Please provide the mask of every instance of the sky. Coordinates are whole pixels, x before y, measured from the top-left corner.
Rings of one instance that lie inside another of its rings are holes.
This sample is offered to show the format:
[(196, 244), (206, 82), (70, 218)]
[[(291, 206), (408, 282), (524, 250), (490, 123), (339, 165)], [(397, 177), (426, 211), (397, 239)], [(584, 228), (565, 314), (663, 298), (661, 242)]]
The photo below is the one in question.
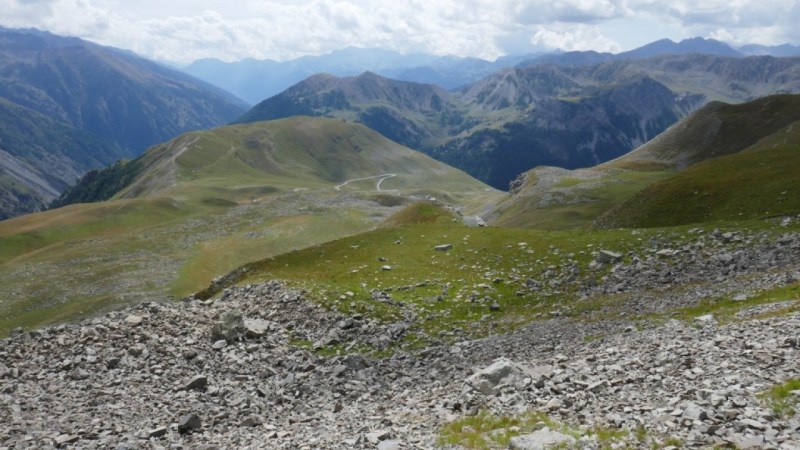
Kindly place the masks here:
[(751, 43), (771, 45), (800, 43), (800, 0), (398, 0), (225, 0), (0, 0), (0, 25), (15, 28), (37, 28), (57, 34), (75, 36), (102, 44), (130, 50), (149, 58), (181, 64), (204, 58), (215, 58), (232, 61), (248, 58), (284, 61), (306, 55), (318, 55), (347, 47), (380, 48), (409, 53), (468, 56), (493, 60), (499, 56), (561, 50), (626, 51), (665, 37), (675, 41), (696, 36), (725, 41), (735, 46)]

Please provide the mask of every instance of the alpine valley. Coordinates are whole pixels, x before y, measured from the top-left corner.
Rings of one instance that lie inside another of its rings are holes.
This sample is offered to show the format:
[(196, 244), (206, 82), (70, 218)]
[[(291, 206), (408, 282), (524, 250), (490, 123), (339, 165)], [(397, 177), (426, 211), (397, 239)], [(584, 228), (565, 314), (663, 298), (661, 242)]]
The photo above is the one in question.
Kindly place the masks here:
[(0, 320), (0, 450), (45, 448), (468, 449), (800, 448), (800, 105), (800, 60), (792, 46), (734, 48), (714, 40), (661, 41), (621, 54), (573, 52), (502, 58), (493, 62), (354, 49), (288, 62), (196, 62), (193, 70), (237, 81), (236, 67), (270, 67), (286, 81), (317, 64), (357, 73), (314, 73), (251, 107), (222, 89), (124, 51), (34, 30), (0, 30), (0, 212)]

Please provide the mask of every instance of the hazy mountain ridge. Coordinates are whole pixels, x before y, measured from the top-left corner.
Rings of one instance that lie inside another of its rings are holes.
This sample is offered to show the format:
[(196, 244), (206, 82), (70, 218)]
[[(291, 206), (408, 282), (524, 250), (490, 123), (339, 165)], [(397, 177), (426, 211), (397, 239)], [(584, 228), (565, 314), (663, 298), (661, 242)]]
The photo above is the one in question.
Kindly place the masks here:
[(41, 209), (88, 170), (103, 167), (119, 159), (139, 155), (149, 146), (169, 139), (185, 131), (222, 125), (239, 116), (246, 109), (244, 103), (218, 88), (125, 51), (101, 46), (76, 38), (59, 36), (36, 30), (20, 30), (0, 28), (0, 123), (4, 135), (0, 146), (6, 153), (0, 164), (0, 170), (5, 173), (2, 189), (4, 203), (0, 210), (0, 218)]
[(735, 49), (725, 43), (711, 39), (691, 38), (676, 43), (666, 38), (635, 49), (617, 54), (588, 51), (576, 51), (504, 56), (493, 61), (478, 58), (419, 54), (404, 55), (393, 51), (364, 48), (348, 48), (317, 56), (307, 56), (287, 61), (245, 59), (240, 61), (227, 62), (216, 59), (206, 59), (195, 61), (182, 69), (187, 73), (221, 87), (254, 104), (280, 93), (310, 76), (320, 73), (327, 73), (340, 77), (355, 76), (366, 71), (371, 71), (388, 78), (425, 84), (435, 84), (449, 90), (465, 87), (502, 69), (522, 66), (554, 64), (564, 66), (589, 65), (618, 60), (639, 59), (670, 54), (704, 53), (718, 56), (741, 57), (751, 55), (800, 56), (800, 47), (787, 45), (777, 46), (750, 45)]
[(306, 56), (284, 62), (248, 59), (234, 62), (227, 62), (215, 59), (198, 60), (185, 67), (184, 72), (218, 86), (254, 104), (280, 93), (292, 86), (315, 74), (326, 73), (341, 77), (354, 76), (369, 71), (397, 80), (439, 85), (446, 89), (453, 89), (467, 85), (504, 67), (510, 67), (533, 56), (527, 55), (505, 57), (492, 61), (475, 58), (418, 54), (405, 55), (392, 51), (376, 49), (347, 48), (318, 56)]
[(63, 38), (52, 35), (44, 39), (41, 33), (0, 29), (0, 81), (0, 96), (113, 142), (133, 156), (142, 152), (148, 147), (186, 131), (221, 125), (237, 117), (245, 107), (244, 103), (219, 89), (181, 73), (120, 50), (104, 47), (74, 38)]

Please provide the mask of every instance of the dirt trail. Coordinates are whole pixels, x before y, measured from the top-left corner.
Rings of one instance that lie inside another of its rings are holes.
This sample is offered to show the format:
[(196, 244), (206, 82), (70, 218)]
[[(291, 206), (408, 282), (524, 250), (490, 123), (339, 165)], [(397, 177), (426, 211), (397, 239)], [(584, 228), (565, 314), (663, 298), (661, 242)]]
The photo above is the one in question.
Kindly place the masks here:
[(378, 179), (375, 186), (377, 191), (382, 191), (381, 186), (383, 181), (387, 179), (392, 178), (397, 176), (397, 174), (381, 174), (383, 175), (378, 175), (367, 177), (347, 180), (343, 183), (336, 186), (335, 187), (336, 190), (340, 192), (341, 188), (352, 182), (367, 180), (372, 179)]

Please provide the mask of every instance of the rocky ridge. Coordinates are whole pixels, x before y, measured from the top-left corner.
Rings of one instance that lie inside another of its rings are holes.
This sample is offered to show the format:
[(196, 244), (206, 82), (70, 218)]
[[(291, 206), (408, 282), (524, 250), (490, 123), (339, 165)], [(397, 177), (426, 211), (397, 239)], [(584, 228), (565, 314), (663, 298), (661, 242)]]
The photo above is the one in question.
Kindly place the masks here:
[[(512, 439), (512, 448), (538, 448), (537, 439), (567, 439), (573, 448), (601, 448), (597, 436), (589, 432), (595, 425), (624, 431), (615, 445), (642, 448), (671, 445), (692, 448), (722, 447), (791, 449), (800, 447), (800, 419), (776, 413), (759, 395), (772, 386), (800, 376), (798, 329), (800, 314), (762, 315), (797, 305), (798, 300), (742, 308), (737, 319), (725, 324), (710, 314), (692, 321), (632, 322), (632, 318), (695, 304), (708, 297), (727, 296), (744, 300), (758, 292), (795, 283), (800, 276), (800, 235), (788, 232), (776, 239), (757, 232), (690, 231), (693, 239), (654, 238), (645, 252), (637, 254), (601, 249), (586, 273), (611, 265), (610, 274), (594, 284), (568, 264), (552, 268), (538, 280), (519, 280), (520, 284), (544, 296), (566, 285), (579, 284), (582, 299), (514, 331), (477, 338), (466, 336), (451, 343), (436, 341), (425, 349), (410, 351), (399, 344), (415, 316), (411, 313), (398, 323), (382, 323), (364, 316), (346, 316), (309, 302), (303, 294), (275, 282), (227, 288), (216, 301), (187, 300), (177, 303), (149, 302), (79, 323), (19, 333), (4, 341), (0, 351), (0, 442), (0, 448), (341, 448), (418, 449), (435, 447), (441, 425), (480, 412), (522, 415), (536, 410), (563, 425), (549, 431), (550, 423), (537, 425), (540, 430)], [(616, 303), (582, 314), (573, 312), (581, 302), (609, 293), (618, 297)], [(379, 358), (381, 349), (394, 349), (393, 355)]]

